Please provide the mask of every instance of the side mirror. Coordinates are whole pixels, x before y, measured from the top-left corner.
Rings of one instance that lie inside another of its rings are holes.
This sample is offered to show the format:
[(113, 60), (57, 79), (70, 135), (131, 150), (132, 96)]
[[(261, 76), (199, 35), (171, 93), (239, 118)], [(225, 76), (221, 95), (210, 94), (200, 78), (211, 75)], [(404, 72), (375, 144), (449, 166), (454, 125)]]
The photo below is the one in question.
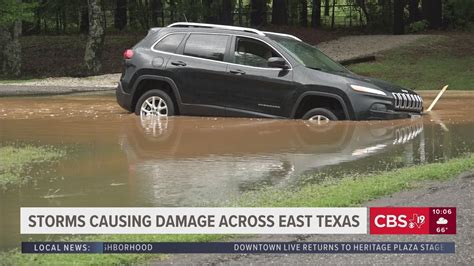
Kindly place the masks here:
[(267, 65), (270, 67), (274, 68), (289, 69), (289, 67), (286, 62), (282, 57), (270, 57), (267, 62)]

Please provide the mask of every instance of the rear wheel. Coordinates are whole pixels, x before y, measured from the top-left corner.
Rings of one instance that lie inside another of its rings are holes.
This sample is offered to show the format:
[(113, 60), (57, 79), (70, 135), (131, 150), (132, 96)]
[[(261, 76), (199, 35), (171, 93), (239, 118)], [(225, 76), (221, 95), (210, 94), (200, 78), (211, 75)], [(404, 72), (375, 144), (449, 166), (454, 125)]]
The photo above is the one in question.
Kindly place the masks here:
[(305, 120), (313, 121), (319, 123), (326, 123), (330, 121), (337, 121), (338, 119), (336, 115), (331, 111), (327, 109), (323, 108), (315, 108), (310, 110), (303, 115), (302, 119)]
[(135, 108), (135, 114), (140, 116), (161, 117), (166, 117), (175, 115), (175, 110), (173, 101), (167, 93), (163, 91), (159, 90), (150, 90), (143, 94), (138, 101)]

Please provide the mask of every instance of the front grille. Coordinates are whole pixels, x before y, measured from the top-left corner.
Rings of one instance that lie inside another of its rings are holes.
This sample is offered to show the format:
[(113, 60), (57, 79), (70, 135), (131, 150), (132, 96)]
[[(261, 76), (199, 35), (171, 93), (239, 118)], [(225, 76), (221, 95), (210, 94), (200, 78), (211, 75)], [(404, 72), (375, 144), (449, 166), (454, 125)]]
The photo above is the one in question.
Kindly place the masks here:
[(394, 102), (395, 110), (410, 111), (422, 111), (423, 107), (423, 100), (419, 95), (406, 93), (392, 93), (394, 98)]

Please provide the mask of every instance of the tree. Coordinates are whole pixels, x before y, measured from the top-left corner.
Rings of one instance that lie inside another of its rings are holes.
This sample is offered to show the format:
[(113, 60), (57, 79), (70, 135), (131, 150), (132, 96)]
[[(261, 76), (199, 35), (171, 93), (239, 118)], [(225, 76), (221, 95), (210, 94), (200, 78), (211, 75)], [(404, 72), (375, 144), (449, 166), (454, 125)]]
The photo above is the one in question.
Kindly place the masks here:
[(158, 18), (161, 17), (161, 24), (163, 27), (164, 23), (163, 4), (161, 0), (151, 0), (152, 20), (152, 22), (153, 26), (157, 26), (159, 25), (159, 21)]
[(393, 19), (393, 33), (396, 34), (403, 34), (404, 32), (404, 0), (394, 0)]
[(241, 27), (243, 24), (243, 0), (238, 0), (238, 22)]
[(299, 25), (305, 27), (308, 25), (308, 14), (307, 9), (308, 7), (307, 0), (299, 0), (300, 13), (299, 18)]
[(21, 75), (21, 45), (19, 39), (21, 32), (22, 25), (21, 20), (32, 21), (33, 15), (32, 9), (35, 6), (32, 4), (23, 3), (19, 0), (2, 0), (0, 7), (0, 74), (7, 76), (17, 77)]
[(330, 7), (329, 0), (324, 0), (324, 16), (329, 16), (330, 10), (329, 12)]
[(424, 18), (429, 21), (430, 28), (436, 29), (442, 26), (442, 0), (422, 0), (422, 10)]
[(216, 1), (210, 0), (203, 0), (202, 3), (202, 4), (204, 8), (204, 22), (209, 23), (217, 23), (219, 19), (218, 18), (218, 13), (216, 9), (219, 9), (214, 5), (216, 5)]
[(267, 21), (266, 16), (267, 7), (266, 6), (266, 0), (251, 0), (250, 3), (250, 24), (253, 26), (258, 26), (265, 25)]
[(419, 0), (408, 0), (408, 4), (409, 16), (408, 20), (410, 23), (415, 22), (421, 20), (421, 16), (422, 18), (419, 8)]
[(88, 0), (89, 24), (89, 30), (88, 37), (85, 50), (84, 61), (87, 74), (96, 74), (100, 71), (101, 67), (101, 57), (103, 50), (105, 33), (104, 24), (104, 14), (100, 4), (100, 0)]
[(80, 33), (82, 33), (87, 34), (89, 30), (89, 15), (87, 2), (81, 1), (80, 12), (80, 24), (79, 29)]
[(233, 25), (233, 16), (232, 11), (233, 13), (234, 5), (233, 0), (222, 0), (222, 11), (221, 13), (222, 15), (220, 19), (220, 23), (227, 25)]
[(114, 24), (115, 28), (119, 30), (123, 30), (127, 24), (127, 0), (116, 0), (116, 4), (114, 18)]
[(284, 25), (288, 24), (288, 10), (287, 1), (285, 0), (273, 0), (272, 9), (272, 24), (277, 25)]
[(321, 26), (321, 0), (313, 0), (312, 11), (312, 22), (311, 20), (312, 27), (317, 28)]

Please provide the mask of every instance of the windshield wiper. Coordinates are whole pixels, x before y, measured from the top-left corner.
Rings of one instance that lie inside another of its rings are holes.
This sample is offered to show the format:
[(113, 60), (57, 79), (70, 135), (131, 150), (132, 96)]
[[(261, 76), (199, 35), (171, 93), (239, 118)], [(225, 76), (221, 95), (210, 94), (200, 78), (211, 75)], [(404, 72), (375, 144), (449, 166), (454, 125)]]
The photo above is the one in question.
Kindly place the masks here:
[(310, 67), (308, 66), (306, 67), (314, 70), (322, 71), (323, 69), (315, 67)]

